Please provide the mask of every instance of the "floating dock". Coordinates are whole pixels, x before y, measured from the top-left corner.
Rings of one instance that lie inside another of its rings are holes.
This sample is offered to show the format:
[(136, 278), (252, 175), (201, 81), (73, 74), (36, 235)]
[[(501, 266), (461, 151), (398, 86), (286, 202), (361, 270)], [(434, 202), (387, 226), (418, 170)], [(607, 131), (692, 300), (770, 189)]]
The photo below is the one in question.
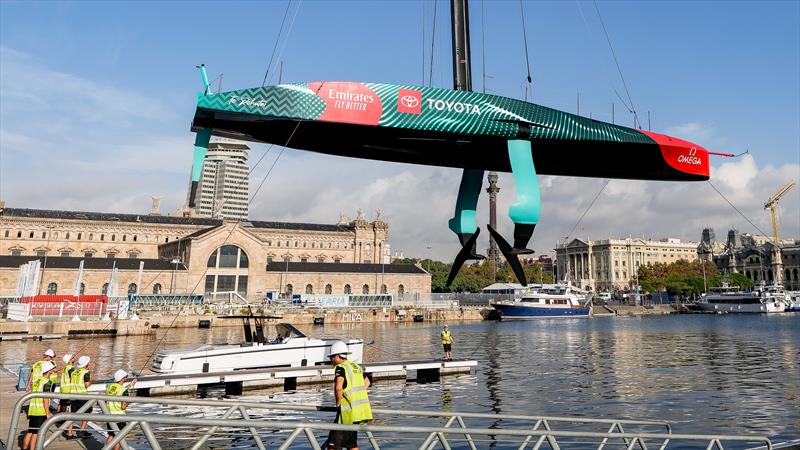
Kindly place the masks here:
[[(320, 384), (330, 382), (334, 374), (333, 366), (326, 365), (272, 368), (186, 374), (160, 374), (140, 376), (134, 387), (137, 395), (144, 396), (170, 395), (196, 392), (199, 388), (216, 387), (224, 387), (227, 395), (240, 395), (243, 391), (260, 389), (281, 387), (285, 390), (294, 390), (299, 385)], [(474, 360), (422, 360), (417, 361), (383, 362), (363, 363), (366, 373), (371, 374), (374, 379), (403, 379), (420, 383), (434, 382), (445, 376), (471, 373), (478, 363)], [(96, 381), (88, 391), (105, 393), (107, 381)]]

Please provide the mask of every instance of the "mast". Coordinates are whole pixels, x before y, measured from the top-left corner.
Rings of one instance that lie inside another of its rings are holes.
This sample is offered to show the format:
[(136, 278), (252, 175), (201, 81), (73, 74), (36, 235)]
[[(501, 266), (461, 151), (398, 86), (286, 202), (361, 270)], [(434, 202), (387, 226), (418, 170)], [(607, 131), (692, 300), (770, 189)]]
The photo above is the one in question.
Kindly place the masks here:
[(472, 91), (471, 57), (470, 53), (469, 20), (468, 5), (467, 0), (451, 0), (452, 45), (454, 59), (453, 64), (454, 90)]

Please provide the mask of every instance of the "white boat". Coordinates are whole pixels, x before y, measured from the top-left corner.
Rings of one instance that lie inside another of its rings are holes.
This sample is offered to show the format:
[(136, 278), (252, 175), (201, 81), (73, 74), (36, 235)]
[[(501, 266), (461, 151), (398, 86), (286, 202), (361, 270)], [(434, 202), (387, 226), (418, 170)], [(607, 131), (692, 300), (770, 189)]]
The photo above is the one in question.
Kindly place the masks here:
[(591, 310), (590, 302), (577, 294), (575, 288), (568, 284), (557, 284), (553, 285), (544, 285), (536, 291), (530, 291), (512, 302), (497, 302), (490, 304), (500, 315), (502, 320), (513, 319), (561, 318), (570, 317), (589, 317)]
[(244, 342), (237, 345), (199, 345), (188, 348), (159, 351), (155, 356), (151, 369), (159, 373), (198, 373), (281, 367), (297, 367), (330, 364), (328, 356), (331, 345), (338, 341), (345, 341), (351, 353), (348, 359), (357, 363), (362, 363), (364, 341), (360, 339), (349, 339), (329, 338), (317, 339), (308, 337), (288, 323), (269, 324), (266, 320), (271, 317), (243, 315), (245, 316), (225, 316), (224, 319), (242, 319), (245, 338)]
[(695, 302), (695, 306), (704, 312), (721, 313), (767, 313), (784, 312), (787, 302), (785, 293), (781, 287), (777, 286), (762, 287), (751, 292), (745, 292), (728, 286), (713, 289), (712, 293), (707, 294), (702, 300)]

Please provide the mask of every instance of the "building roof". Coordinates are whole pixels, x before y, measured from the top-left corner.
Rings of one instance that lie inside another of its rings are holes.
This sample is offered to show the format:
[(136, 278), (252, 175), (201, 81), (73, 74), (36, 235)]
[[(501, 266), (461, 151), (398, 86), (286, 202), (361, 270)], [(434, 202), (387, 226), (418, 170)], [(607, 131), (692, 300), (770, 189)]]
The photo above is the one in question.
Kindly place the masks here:
[[(182, 271), (187, 269), (183, 263), (174, 264), (167, 260), (157, 259), (110, 258), (54, 257), (47, 257), (46, 264), (46, 269), (78, 269), (81, 260), (84, 260), (84, 268), (88, 270), (111, 270), (114, 266), (120, 270), (138, 270), (140, 262), (144, 262), (144, 270), (152, 270), (169, 271), (178, 270)], [(30, 256), (18, 256), (0, 255), (0, 267), (5, 268), (16, 268), (30, 261), (39, 259), (44, 267), (44, 257)]]
[[(5, 208), (0, 211), (0, 216), (11, 217), (52, 219), (63, 220), (82, 220), (166, 224), (217, 227), (223, 224), (222, 220), (218, 219), (191, 217), (181, 217), (146, 215), (75, 211), (13, 208)], [(348, 225), (280, 222), (262, 221), (243, 221), (241, 226), (262, 229), (325, 231), (341, 232), (352, 230)]]
[(267, 271), (280, 272), (298, 272), (317, 273), (322, 272), (326, 273), (333, 272), (344, 273), (409, 274), (427, 274), (424, 270), (414, 265), (402, 264), (331, 263), (305, 262), (293, 262), (273, 261), (268, 264)]

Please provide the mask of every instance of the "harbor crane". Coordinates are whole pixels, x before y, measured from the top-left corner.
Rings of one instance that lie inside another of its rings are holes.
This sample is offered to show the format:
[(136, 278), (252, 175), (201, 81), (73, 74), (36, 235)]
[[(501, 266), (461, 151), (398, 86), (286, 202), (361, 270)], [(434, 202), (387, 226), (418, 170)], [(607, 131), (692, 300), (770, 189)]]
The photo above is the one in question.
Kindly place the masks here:
[(778, 221), (777, 214), (777, 202), (795, 185), (795, 181), (792, 180), (771, 197), (767, 201), (764, 205), (764, 209), (769, 209), (771, 214), (772, 227), (775, 241), (773, 260), (773, 266), (775, 277), (775, 283), (780, 285), (782, 272), (782, 267)]
[(792, 180), (766, 201), (764, 205), (764, 209), (770, 209), (774, 237), (776, 246), (780, 246), (779, 239), (779, 231), (777, 213), (777, 203), (791, 188), (795, 186), (795, 181)]

